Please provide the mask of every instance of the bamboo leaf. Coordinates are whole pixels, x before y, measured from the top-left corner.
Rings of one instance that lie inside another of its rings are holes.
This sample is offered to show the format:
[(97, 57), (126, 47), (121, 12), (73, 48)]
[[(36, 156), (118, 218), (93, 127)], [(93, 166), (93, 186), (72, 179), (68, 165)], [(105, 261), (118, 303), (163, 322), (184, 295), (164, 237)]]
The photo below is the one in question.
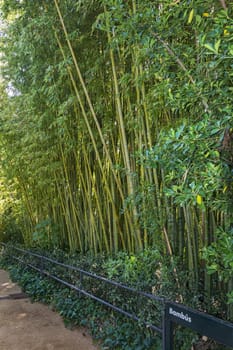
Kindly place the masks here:
[(196, 201), (198, 205), (202, 205), (203, 201), (202, 202), (202, 198), (199, 194), (198, 196), (197, 194)]
[(190, 24), (191, 24), (191, 23), (193, 19), (194, 13), (194, 9), (192, 9), (189, 14), (188, 21), (187, 23)]
[(205, 43), (204, 46), (206, 48), (210, 51), (216, 54), (218, 53), (215, 48), (211, 43)]
[(218, 53), (221, 42), (221, 39), (220, 39), (215, 43), (214, 48), (217, 53)]

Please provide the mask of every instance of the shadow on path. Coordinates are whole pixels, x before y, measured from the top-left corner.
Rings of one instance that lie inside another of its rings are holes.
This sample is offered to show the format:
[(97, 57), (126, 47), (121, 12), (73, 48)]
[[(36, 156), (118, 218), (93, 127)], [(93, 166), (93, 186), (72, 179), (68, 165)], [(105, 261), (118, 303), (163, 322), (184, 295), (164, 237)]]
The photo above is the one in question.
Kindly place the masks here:
[(98, 350), (99, 348), (93, 344), (92, 339), (84, 329), (69, 330), (65, 328), (61, 317), (46, 306), (39, 303), (32, 303), (20, 289), (16, 284), (11, 282), (7, 272), (0, 270), (0, 349), (3, 350), (86, 350)]

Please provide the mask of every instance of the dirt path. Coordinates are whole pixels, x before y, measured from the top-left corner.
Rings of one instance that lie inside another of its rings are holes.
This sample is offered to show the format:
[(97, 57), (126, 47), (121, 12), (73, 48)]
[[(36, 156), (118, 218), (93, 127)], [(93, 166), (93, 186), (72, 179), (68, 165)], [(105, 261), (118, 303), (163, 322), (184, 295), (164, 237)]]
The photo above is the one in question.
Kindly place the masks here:
[(93, 345), (91, 337), (82, 329), (74, 330), (72, 331), (65, 328), (62, 320), (58, 314), (52, 311), (45, 305), (38, 303), (31, 303), (29, 299), (25, 298), (22, 299), (23, 295), (21, 293), (21, 299), (15, 299), (15, 300), (4, 298), (12, 294), (16, 298), (21, 291), (19, 287), (10, 281), (8, 274), (4, 271), (0, 269), (0, 349), (3, 350), (85, 350), (95, 350), (99, 349), (97, 346)]

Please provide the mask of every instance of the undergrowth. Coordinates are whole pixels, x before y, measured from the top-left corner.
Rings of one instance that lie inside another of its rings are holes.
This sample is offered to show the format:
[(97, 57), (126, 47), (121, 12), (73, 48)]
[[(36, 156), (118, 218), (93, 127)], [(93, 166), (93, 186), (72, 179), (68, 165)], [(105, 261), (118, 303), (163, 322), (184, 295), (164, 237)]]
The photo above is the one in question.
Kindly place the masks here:
[[(161, 339), (159, 335), (153, 332), (141, 322), (136, 322), (117, 313), (95, 301), (76, 292), (12, 259), (8, 247), (0, 256), (0, 267), (8, 270), (13, 281), (17, 282), (33, 302), (38, 301), (47, 304), (61, 315), (67, 327), (83, 326), (89, 329), (93, 338), (100, 343), (103, 350), (161, 350)], [(174, 273), (174, 264), (169, 263), (167, 259), (161, 257), (158, 251), (152, 249), (130, 256), (125, 253), (120, 253), (111, 258), (100, 255), (95, 258), (91, 256), (81, 256), (77, 254), (67, 254), (61, 251), (48, 252), (36, 251), (37, 252), (63, 262), (128, 285), (138, 290), (142, 290), (174, 300), (182, 301), (186, 304), (200, 309), (204, 307), (198, 297), (198, 291), (192, 290), (188, 283), (189, 279), (187, 272)], [(81, 283), (79, 272), (71, 271), (58, 266), (56, 268), (48, 263), (44, 268), (63, 279), (90, 292), (99, 297), (138, 316), (142, 320), (161, 327), (162, 321), (162, 306), (158, 303), (136, 295), (99, 281), (83, 276)], [(175, 349), (183, 350), (190, 349), (192, 343), (198, 341), (198, 336), (187, 330), (177, 328)], [(37, 257), (31, 258), (34, 264), (40, 266)], [(24, 254), (21, 258), (26, 264), (28, 257)]]

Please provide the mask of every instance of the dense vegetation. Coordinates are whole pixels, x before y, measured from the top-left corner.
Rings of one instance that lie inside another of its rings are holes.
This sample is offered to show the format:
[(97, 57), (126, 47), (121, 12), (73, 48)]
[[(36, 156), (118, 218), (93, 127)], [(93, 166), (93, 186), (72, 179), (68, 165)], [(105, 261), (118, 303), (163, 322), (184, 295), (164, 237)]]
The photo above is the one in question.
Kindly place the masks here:
[[(228, 301), (225, 318), (233, 319), (232, 302), (233, 271), (232, 180), (233, 159), (232, 104), (233, 10), (228, 1), (220, 0), (163, 1), (83, 0), (50, 1), (2, 0), (1, 45), (2, 76), (1, 80), (0, 145), (1, 162), (0, 169), (0, 241), (12, 239), (29, 247), (36, 246), (50, 251), (56, 248), (96, 256), (101, 252), (110, 256), (122, 251), (131, 255), (156, 248), (162, 256), (168, 255), (179, 283), (197, 295), (201, 294), (209, 310), (221, 300)], [(184, 279), (180, 280), (180, 271), (186, 271)]]
[[(55, 265), (48, 261), (41, 262), (40, 258), (17, 251), (10, 244), (1, 252), (0, 261), (0, 268), (7, 268), (13, 281), (17, 281), (32, 301), (38, 301), (49, 304), (51, 308), (62, 316), (67, 327), (71, 328), (79, 325), (88, 327), (94, 339), (101, 342), (101, 349), (106, 350), (110, 349), (121, 350), (157, 350), (162, 348), (162, 336), (149, 328), (143, 322), (162, 328), (163, 308), (163, 303), (143, 296), (90, 277), (79, 272), (63, 266)], [(197, 294), (182, 285), (177, 285), (176, 277), (185, 282), (185, 272), (180, 271), (174, 276), (174, 265), (170, 263), (169, 258), (162, 256), (157, 249), (148, 249), (129, 257), (127, 253), (119, 253), (113, 257), (108, 257), (103, 254), (79, 256), (80, 254), (61, 251), (57, 249), (50, 252), (35, 248), (30, 248), (34, 253), (38, 253), (66, 264), (76, 266), (82, 269), (104, 277), (132, 287), (137, 290), (143, 290), (150, 293), (152, 288), (153, 293), (162, 295), (166, 298), (177, 300), (182, 296), (185, 304), (199, 309), (203, 311), (206, 309), (206, 303)], [(205, 340), (190, 330), (182, 327), (175, 327), (175, 350), (183, 350), (190, 349), (193, 344), (195, 350), (228, 350), (228, 348), (215, 343), (212, 339)], [(136, 322), (89, 298), (45, 276), (26, 266), (26, 263), (32, 264), (39, 269), (43, 266), (44, 271), (49, 272), (65, 281), (114, 305), (123, 309), (123, 310), (139, 317), (140, 321)], [(219, 297), (209, 311), (223, 317), (224, 305), (219, 303)], [(20, 259), (22, 263), (14, 260), (12, 256)]]

